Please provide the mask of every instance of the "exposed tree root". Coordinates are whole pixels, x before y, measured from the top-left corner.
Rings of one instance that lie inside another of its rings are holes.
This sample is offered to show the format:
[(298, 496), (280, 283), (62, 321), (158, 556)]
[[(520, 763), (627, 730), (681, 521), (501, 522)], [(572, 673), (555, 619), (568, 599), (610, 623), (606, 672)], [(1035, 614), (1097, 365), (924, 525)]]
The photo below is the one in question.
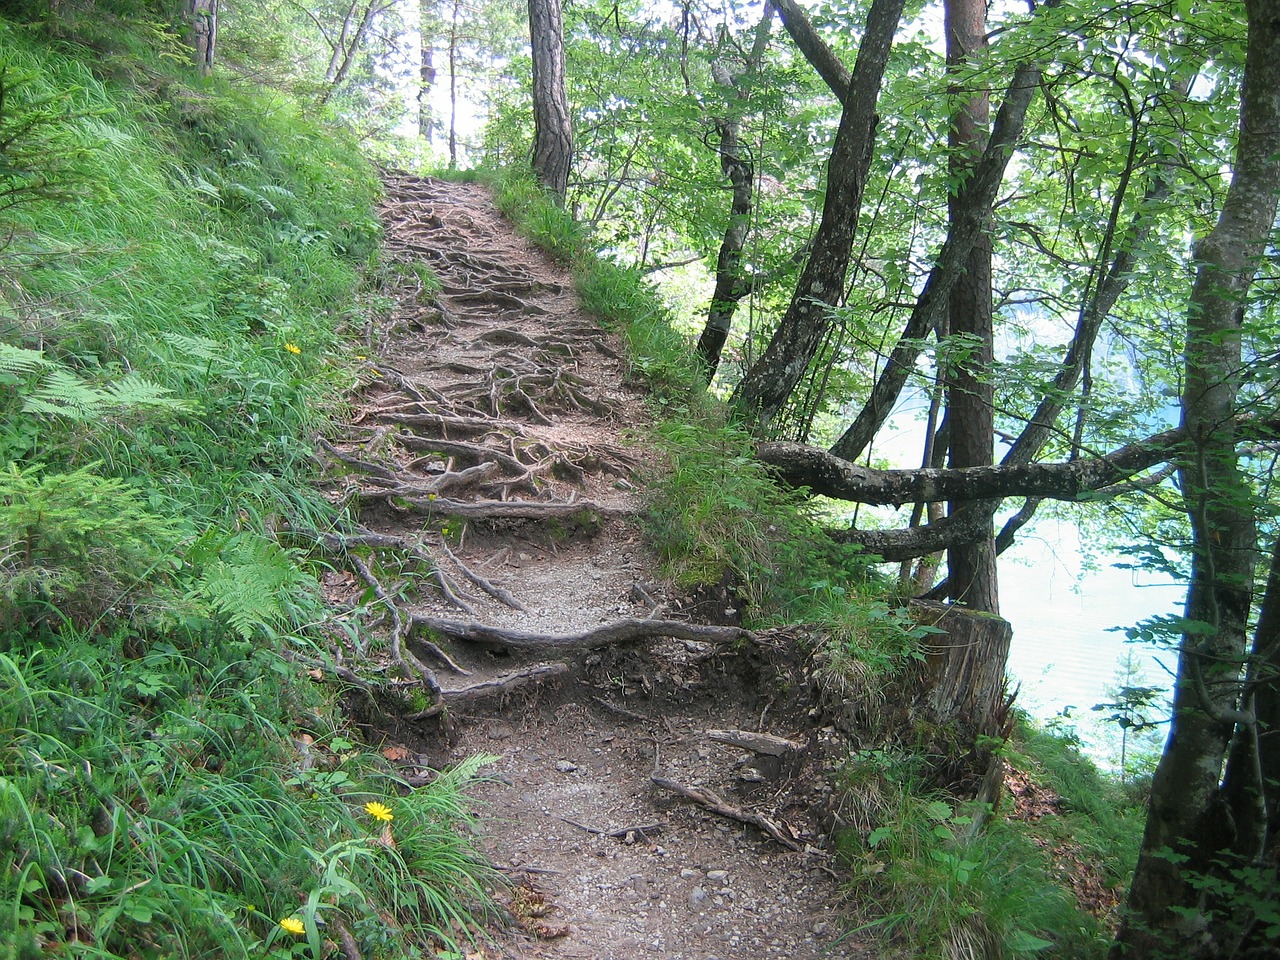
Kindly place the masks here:
[(390, 638), (391, 656), (394, 663), (407, 670), (411, 676), (417, 676), (431, 692), (435, 701), (440, 701), (441, 687), (433, 671), (419, 660), (411, 651), (405, 650), (403, 646), (404, 630), (404, 621), (398, 605), (361, 558), (353, 554), (348, 554), (348, 558), (364, 581), (384, 604), (392, 621), (392, 629)]
[(659, 638), (670, 638), (716, 643), (731, 643), (739, 641), (755, 641), (756, 635), (751, 631), (737, 627), (692, 624), (686, 621), (664, 620), (621, 619), (581, 633), (558, 635), (517, 630), (479, 623), (449, 620), (414, 614), (410, 625), (414, 636), (421, 629), (455, 639), (484, 645), (531, 649), (585, 649)]
[[(570, 667), (563, 663), (549, 663), (537, 665), (464, 687), (442, 691), (442, 698), (445, 706), (452, 706), (500, 694), (504, 694), (528, 684), (540, 682), (562, 676), (570, 672)], [(412, 715), (407, 719), (418, 719), (432, 715), (430, 711), (425, 711), (421, 714)]]

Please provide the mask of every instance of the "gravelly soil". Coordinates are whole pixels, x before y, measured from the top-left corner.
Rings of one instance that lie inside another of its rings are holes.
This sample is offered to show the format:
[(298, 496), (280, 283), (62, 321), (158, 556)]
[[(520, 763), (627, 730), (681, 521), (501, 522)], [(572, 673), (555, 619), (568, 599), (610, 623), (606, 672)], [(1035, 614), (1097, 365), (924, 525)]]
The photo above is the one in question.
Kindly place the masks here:
[[(513, 885), (505, 896), (514, 921), (478, 949), (484, 957), (712, 960), (866, 958), (876, 954), (844, 932), (840, 890), (823, 847), (823, 732), (812, 728), (807, 690), (759, 648), (659, 637), (629, 645), (567, 650), (437, 641), (467, 674), (436, 671), (450, 709), (449, 733), (438, 738), (437, 760), (491, 752), (490, 780), (478, 787), (484, 848)], [(384, 208), (389, 252), (403, 265), (393, 315), (371, 343), (370, 369), (351, 431), (334, 452), (356, 464), (366, 525), (382, 534), (411, 539), (436, 555), (456, 598), (428, 589), (412, 596), (404, 612), (562, 637), (626, 618), (683, 618), (691, 604), (663, 583), (637, 525), (646, 471), (656, 460), (643, 441), (644, 392), (622, 361), (622, 346), (579, 309), (568, 273), (515, 234), (482, 186), (392, 175)], [(770, 818), (797, 849), (788, 850), (754, 826), (712, 812), (652, 783), (654, 773), (688, 787), (710, 787), (729, 805)], [(755, 730), (796, 739), (804, 748), (785, 762), (713, 741), (707, 729)], [(509, 686), (498, 696), (462, 698), (475, 685), (548, 661), (569, 666), (548, 682)], [(411, 269), (414, 261), (430, 265), (445, 287), (432, 292)], [(476, 589), (467, 572), (511, 593), (515, 606)], [(588, 505), (571, 516), (540, 515), (537, 510), (572, 503)], [(407, 647), (427, 659), (407, 628)]]

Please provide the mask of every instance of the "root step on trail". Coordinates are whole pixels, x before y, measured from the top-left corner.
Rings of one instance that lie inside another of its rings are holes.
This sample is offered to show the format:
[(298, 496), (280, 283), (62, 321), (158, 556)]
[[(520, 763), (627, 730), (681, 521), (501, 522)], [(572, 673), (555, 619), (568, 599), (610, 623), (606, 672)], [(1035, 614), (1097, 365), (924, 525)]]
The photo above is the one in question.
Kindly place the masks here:
[[(680, 612), (686, 601), (663, 582), (636, 526), (645, 478), (639, 465), (655, 461), (633, 429), (647, 420), (642, 386), (629, 378), (619, 343), (578, 306), (569, 273), (515, 234), (482, 186), (389, 173), (383, 210), (393, 306), (383, 324), (368, 331), (368, 363), (348, 428), (322, 445), (331, 496), (358, 504), (362, 530), (320, 538), (329, 551), (349, 557), (357, 574), (333, 599), (353, 604), (359, 590), (375, 590), (385, 612), (379, 632), (390, 641), (381, 653), (351, 643), (338, 651), (346, 677), (381, 664), (418, 679), (389, 685), (400, 691), (420, 684), (430, 702), (383, 719), (382, 727), (443, 763), (479, 752), (496, 754), (489, 781), (477, 786), (485, 848), (513, 887), (503, 895), (516, 922), (481, 947), (484, 957), (709, 960), (861, 958), (875, 955), (840, 933), (839, 894), (826, 851), (824, 734), (812, 729), (802, 671), (789, 678), (784, 645), (738, 627), (700, 624)], [(424, 282), (420, 264), (434, 271), (441, 288)]]

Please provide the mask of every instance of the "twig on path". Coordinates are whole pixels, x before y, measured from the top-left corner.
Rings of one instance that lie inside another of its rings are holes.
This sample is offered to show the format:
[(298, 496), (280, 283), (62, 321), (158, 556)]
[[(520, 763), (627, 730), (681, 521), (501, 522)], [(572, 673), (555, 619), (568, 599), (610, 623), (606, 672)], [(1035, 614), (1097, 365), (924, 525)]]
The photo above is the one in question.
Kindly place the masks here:
[(570, 825), (590, 833), (613, 839), (624, 839), (629, 835), (639, 835), (647, 839), (649, 835), (657, 835), (665, 829), (665, 825), (661, 823), (651, 823), (608, 830), (587, 825), (563, 816), (557, 816), (556, 818)]
[(776, 841), (788, 849), (800, 853), (804, 848), (776, 822), (764, 816), (730, 804), (709, 788), (699, 787), (687, 787), (673, 780), (660, 776), (655, 771), (650, 780), (657, 786), (670, 790), (719, 815), (758, 827)]
[(622, 717), (640, 722), (650, 723), (653, 718), (647, 717), (607, 700), (603, 697), (593, 696), (592, 700), (607, 711)]

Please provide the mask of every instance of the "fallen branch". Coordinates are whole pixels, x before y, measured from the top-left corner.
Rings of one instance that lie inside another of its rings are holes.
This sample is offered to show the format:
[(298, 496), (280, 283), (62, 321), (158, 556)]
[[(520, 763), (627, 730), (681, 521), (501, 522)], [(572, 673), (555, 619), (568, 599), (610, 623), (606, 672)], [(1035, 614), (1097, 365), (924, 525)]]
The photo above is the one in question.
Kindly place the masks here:
[(711, 740), (750, 750), (754, 752), (780, 758), (797, 754), (803, 749), (803, 744), (785, 738), (764, 733), (741, 730), (708, 729), (704, 734)]
[(657, 786), (670, 790), (719, 815), (756, 826), (786, 848), (799, 853), (803, 848), (796, 840), (777, 823), (762, 815), (754, 813), (728, 803), (712, 790), (700, 787), (688, 787), (654, 773), (650, 780)]
[(654, 823), (632, 826), (610, 830), (591, 826), (562, 816), (557, 816), (556, 818), (570, 825), (589, 833), (614, 839), (624, 839), (631, 834), (638, 834), (646, 839), (650, 834), (655, 835), (663, 831), (664, 825), (660, 823)]

